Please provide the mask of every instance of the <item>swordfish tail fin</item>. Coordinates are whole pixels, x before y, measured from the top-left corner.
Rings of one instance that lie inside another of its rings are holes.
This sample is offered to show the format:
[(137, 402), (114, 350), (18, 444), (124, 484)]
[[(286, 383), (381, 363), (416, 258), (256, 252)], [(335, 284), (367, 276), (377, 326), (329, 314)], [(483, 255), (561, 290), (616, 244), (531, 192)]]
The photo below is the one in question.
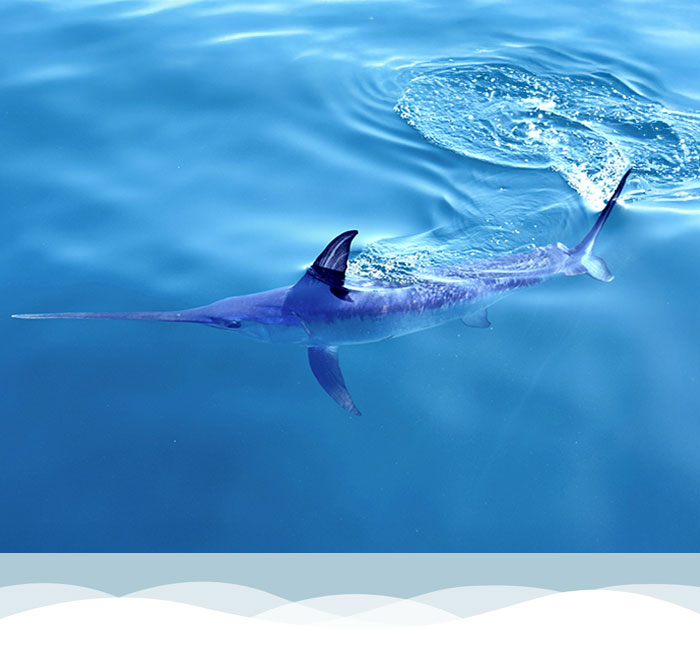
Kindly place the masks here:
[(609, 282), (614, 278), (603, 259), (593, 254), (593, 248), (599, 234), (611, 213), (630, 173), (631, 168), (623, 176), (616, 189), (590, 231), (579, 244), (568, 252), (571, 258), (571, 263), (565, 274), (573, 275), (586, 273), (600, 281)]
[(56, 313), (20, 314), (14, 314), (10, 317), (21, 319), (97, 319), (120, 320), (136, 320), (182, 322), (191, 322), (202, 323), (204, 322), (201, 316), (198, 317), (187, 311), (174, 311), (172, 312), (80, 312)]

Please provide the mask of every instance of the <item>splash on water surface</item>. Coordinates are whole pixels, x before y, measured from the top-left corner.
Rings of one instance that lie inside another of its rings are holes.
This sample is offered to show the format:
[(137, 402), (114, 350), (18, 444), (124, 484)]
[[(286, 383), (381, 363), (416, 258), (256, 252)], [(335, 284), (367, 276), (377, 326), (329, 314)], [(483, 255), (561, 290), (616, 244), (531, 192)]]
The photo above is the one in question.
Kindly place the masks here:
[(595, 209), (600, 209), (625, 170), (631, 166), (639, 172), (637, 190), (627, 198), (660, 197), (666, 200), (687, 200), (700, 195), (700, 112), (675, 111), (637, 92), (610, 74), (535, 74), (513, 64), (431, 67), (412, 77), (394, 109), (430, 141), (466, 156), (513, 167), (554, 169)]
[[(437, 230), (420, 235), (396, 239), (387, 239), (374, 242), (364, 248), (348, 262), (348, 282), (356, 287), (385, 285), (396, 287), (425, 282), (450, 282), (454, 280), (445, 269), (466, 262), (478, 263), (494, 256), (521, 251), (531, 251), (537, 246), (533, 243), (517, 245), (504, 234), (502, 225), (485, 225), (474, 229), (473, 233), (463, 234), (457, 238), (451, 235), (448, 227), (445, 231)], [(512, 267), (512, 272), (529, 271), (527, 267)]]

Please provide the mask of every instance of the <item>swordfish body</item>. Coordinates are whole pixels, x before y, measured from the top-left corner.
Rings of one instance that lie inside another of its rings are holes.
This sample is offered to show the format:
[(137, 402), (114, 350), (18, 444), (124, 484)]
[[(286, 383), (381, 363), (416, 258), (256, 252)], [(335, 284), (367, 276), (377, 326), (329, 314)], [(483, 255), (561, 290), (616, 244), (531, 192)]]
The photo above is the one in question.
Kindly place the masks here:
[(346, 387), (338, 362), (338, 346), (375, 342), (433, 327), (460, 318), (465, 324), (475, 327), (490, 327), (485, 309), (511, 291), (539, 283), (561, 274), (568, 276), (587, 274), (601, 281), (610, 281), (613, 277), (603, 260), (593, 254), (593, 247), (621, 192), (630, 170), (624, 176), (590, 231), (579, 244), (570, 249), (558, 242), (528, 251), (434, 269), (429, 275), (418, 275), (410, 285), (367, 283), (354, 285), (346, 280), (346, 271), (351, 242), (358, 232), (354, 230), (344, 232), (332, 240), (295, 285), (253, 294), (230, 297), (205, 306), (169, 312), (83, 312), (11, 315), (23, 319), (111, 319), (198, 323), (234, 331), (259, 341), (292, 343), (308, 347), (308, 357), (312, 371), (321, 385), (337, 403), (352, 414), (360, 415)]

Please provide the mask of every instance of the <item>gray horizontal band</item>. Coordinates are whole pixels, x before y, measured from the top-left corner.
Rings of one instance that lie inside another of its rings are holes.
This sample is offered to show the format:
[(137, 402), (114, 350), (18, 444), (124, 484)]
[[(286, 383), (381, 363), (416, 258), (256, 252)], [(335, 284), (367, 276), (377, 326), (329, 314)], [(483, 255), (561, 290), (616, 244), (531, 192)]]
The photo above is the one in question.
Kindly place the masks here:
[(87, 587), (115, 595), (123, 595), (153, 587), (180, 582), (223, 582), (251, 587), (291, 600), (344, 593), (360, 593), (407, 598), (450, 587), (494, 585), (533, 587), (560, 591), (640, 584), (670, 584), (700, 586), (700, 554), (338, 554), (219, 554), (215, 553), (195, 554), (0, 554), (0, 586), (34, 583), (56, 583)]

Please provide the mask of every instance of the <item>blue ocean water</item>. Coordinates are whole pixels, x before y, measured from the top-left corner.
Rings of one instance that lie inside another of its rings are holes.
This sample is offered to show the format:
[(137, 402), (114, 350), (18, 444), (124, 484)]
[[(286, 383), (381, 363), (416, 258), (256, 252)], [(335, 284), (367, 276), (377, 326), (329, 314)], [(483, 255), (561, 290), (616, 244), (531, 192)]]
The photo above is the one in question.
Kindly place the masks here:
[[(700, 544), (700, 303), (700, 76), (700, 8), (694, 2), (410, 2), (380, 1), (296, 2), (13, 0), (0, 3), (0, 188), (4, 228), (0, 253), (3, 359), (0, 369), (0, 551), (697, 551)], [(179, 309), (294, 282), (333, 236), (346, 229), (360, 229), (350, 270), (354, 275), (396, 278), (423, 268), (555, 242), (577, 243), (627, 166), (635, 172), (597, 247), (617, 278), (608, 285), (584, 277), (564, 278), (511, 295), (491, 309), (492, 330), (468, 329), (458, 322), (386, 342), (340, 349), (345, 380), (364, 416), (356, 419), (339, 408), (316, 384), (301, 347), (259, 344), (205, 327), (134, 322), (11, 320), (16, 312)]]

